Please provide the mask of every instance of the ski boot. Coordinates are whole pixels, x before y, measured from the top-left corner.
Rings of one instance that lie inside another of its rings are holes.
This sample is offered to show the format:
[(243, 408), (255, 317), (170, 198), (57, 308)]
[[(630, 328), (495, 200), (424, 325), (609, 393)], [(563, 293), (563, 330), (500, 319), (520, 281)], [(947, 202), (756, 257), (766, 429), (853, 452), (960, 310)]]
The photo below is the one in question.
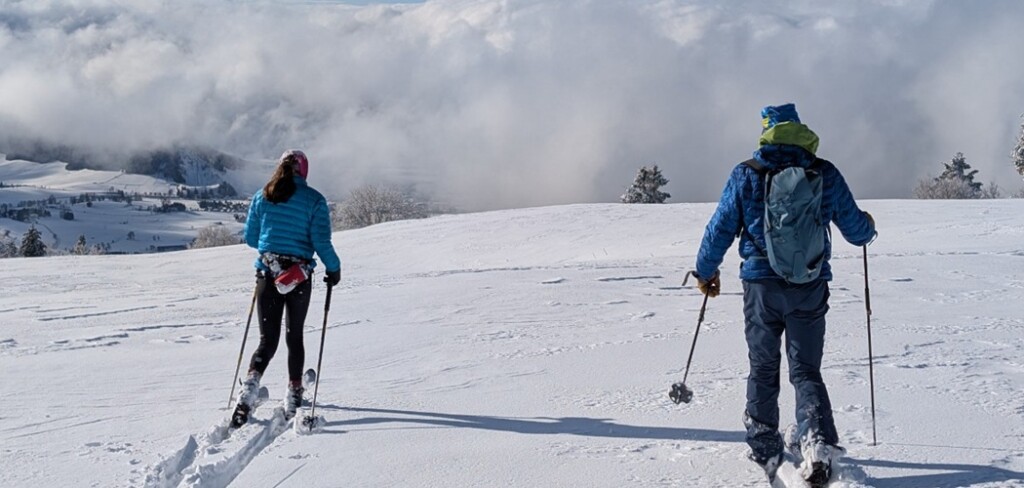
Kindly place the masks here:
[(801, 450), (802, 460), (800, 467), (800, 473), (810, 488), (824, 488), (831, 480), (839, 460), (845, 452), (843, 448), (827, 444), (819, 440), (815, 440), (804, 445)]
[(304, 389), (300, 381), (294, 383), (290, 383), (285, 398), (284, 413), (285, 419), (290, 419), (294, 417), (297, 411), (301, 406), (303, 397)]
[(775, 482), (776, 475), (778, 470), (783, 461), (783, 453), (781, 452), (774, 456), (769, 458), (763, 462), (755, 457), (752, 452), (748, 454), (748, 459), (756, 463), (764, 472), (770, 484)]
[(250, 414), (258, 401), (260, 389), (259, 384), (262, 375), (255, 371), (250, 371), (246, 379), (241, 382), (241, 387), (236, 404), (236, 407), (232, 415), (230, 423), (230, 428), (238, 428), (248, 422)]

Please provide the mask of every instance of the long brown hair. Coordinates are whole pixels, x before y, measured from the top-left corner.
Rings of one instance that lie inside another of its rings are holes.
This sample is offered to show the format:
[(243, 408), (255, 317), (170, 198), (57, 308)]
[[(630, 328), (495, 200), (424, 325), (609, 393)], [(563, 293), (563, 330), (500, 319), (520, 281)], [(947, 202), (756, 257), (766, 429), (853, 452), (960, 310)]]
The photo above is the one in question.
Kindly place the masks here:
[(263, 189), (263, 194), (264, 198), (272, 203), (282, 203), (287, 201), (296, 192), (296, 184), (294, 180), (296, 173), (296, 168), (298, 161), (294, 155), (287, 155), (278, 166), (270, 179)]

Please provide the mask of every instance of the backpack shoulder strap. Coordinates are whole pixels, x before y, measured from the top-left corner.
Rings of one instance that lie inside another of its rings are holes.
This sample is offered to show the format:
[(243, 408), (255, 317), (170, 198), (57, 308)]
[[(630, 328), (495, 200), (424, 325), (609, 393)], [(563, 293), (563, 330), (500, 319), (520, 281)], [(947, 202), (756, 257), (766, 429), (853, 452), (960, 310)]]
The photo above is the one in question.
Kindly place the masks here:
[(755, 159), (751, 158), (741, 163), (751, 168), (756, 172), (760, 174), (765, 173), (766, 168)]

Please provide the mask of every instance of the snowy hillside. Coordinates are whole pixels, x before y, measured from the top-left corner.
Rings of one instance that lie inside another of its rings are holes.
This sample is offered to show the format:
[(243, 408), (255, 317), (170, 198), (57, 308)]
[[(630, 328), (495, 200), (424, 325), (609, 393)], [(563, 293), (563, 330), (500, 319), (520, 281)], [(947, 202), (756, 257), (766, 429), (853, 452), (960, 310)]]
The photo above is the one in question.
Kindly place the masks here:
[[(688, 381), (695, 392), (693, 404), (674, 406), (665, 393), (681, 377), (702, 297), (679, 283), (691, 265), (712, 204), (679, 205), (581, 205), (501, 211), (394, 223), (334, 234), (344, 273), (331, 305), (317, 410), (328, 420), (323, 433), (303, 437), (266, 421), (285, 389), (285, 352), (283, 344), (265, 378), (273, 402), (257, 411), (255, 422), (226, 440), (219, 437), (252, 292), (252, 251), (241, 246), (160, 255), (76, 256), (4, 260), (0, 314), (0, 486), (410, 487), (765, 487), (760, 471), (745, 458), (742, 425), (746, 364), (737, 257), (732, 249), (723, 269), (723, 296), (710, 301)], [(842, 442), (849, 451), (838, 487), (1024, 487), (1024, 317), (1024, 200), (999, 201), (867, 201), (862, 205), (874, 214), (882, 234), (870, 251), (878, 446), (872, 447), (861, 249), (837, 242), (824, 370)], [(316, 366), (325, 290), (318, 277), (306, 330), (307, 366)], [(783, 418), (792, 417), (792, 389), (785, 385), (782, 397)], [(246, 359), (259, 339), (254, 329), (247, 340)]]
[[(88, 169), (68, 171), (65, 163), (37, 163), (25, 161), (3, 161), (0, 156), (0, 207), (46, 210), (50, 215), (31, 215), (23, 221), (0, 216), (0, 234), (9, 230), (11, 236), (20, 239), (33, 224), (41, 231), (44, 242), (51, 251), (65, 251), (73, 247), (80, 236), (84, 235), (89, 245), (103, 244), (109, 253), (136, 253), (178, 248), (188, 245), (203, 227), (219, 223), (225, 225), (234, 232), (240, 232), (244, 224), (236, 222), (232, 213), (200, 211), (195, 200), (184, 200), (174, 197), (179, 188), (197, 188), (177, 184), (149, 176)], [(148, 210), (165, 202), (181, 203), (188, 211), (160, 213)], [(209, 181), (210, 175), (197, 171), (187, 172), (187, 177), (195, 182)], [(196, 162), (184, 169), (193, 170), (201, 166)], [(91, 201), (80, 201), (81, 195), (91, 195)], [(138, 196), (127, 202), (117, 196)]]

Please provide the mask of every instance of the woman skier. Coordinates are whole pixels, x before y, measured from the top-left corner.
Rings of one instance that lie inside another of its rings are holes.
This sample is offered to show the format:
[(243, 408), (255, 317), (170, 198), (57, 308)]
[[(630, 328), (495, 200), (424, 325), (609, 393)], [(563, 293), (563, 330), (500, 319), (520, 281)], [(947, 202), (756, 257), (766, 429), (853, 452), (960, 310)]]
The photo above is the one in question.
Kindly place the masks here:
[(259, 256), (255, 262), (257, 280), (256, 297), (259, 321), (260, 342), (252, 357), (246, 378), (243, 382), (231, 421), (232, 428), (246, 423), (257, 399), (261, 378), (278, 347), (283, 316), (286, 311), (285, 340), (288, 350), (289, 383), (285, 399), (285, 417), (291, 418), (301, 404), (303, 391), (302, 380), (304, 357), (303, 330), (311, 293), (311, 275), (316, 263), (312, 258), (315, 251), (327, 269), (324, 281), (330, 287), (340, 282), (340, 260), (333, 247), (329, 211), (325, 198), (307, 184), (308, 159), (301, 150), (288, 150), (281, 157), (278, 165), (270, 180), (252, 199), (245, 228), (245, 240), (248, 245), (258, 250)]

